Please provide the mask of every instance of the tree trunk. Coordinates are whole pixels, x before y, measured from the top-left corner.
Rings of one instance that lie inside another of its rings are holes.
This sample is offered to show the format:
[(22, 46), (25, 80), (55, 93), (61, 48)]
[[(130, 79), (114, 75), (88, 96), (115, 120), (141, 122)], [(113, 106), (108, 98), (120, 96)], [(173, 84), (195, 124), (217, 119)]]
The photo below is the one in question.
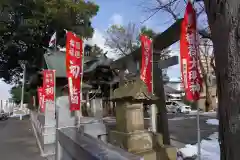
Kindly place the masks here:
[(240, 0), (204, 0), (210, 27), (212, 36), (216, 66), (216, 71), (218, 92), (219, 110), (219, 140), (220, 146), (221, 160), (240, 160), (240, 154), (239, 150), (240, 146), (240, 120), (239, 116), (240, 106), (240, 43), (239, 39), (240, 35)]
[(213, 110), (212, 97), (211, 90), (208, 84), (205, 84), (206, 89), (205, 87), (206, 93), (205, 92), (206, 97), (205, 102), (206, 112), (208, 112), (212, 110)]
[[(202, 77), (203, 75), (204, 86), (205, 84), (205, 111), (207, 112), (212, 109), (213, 109), (212, 104), (212, 96), (210, 88), (210, 86), (208, 78), (209, 69), (207, 69), (207, 72), (205, 69), (203, 65), (203, 64), (202, 60), (199, 61)], [(207, 64), (207, 59), (206, 62)]]
[(204, 76), (205, 90), (205, 97), (206, 95), (205, 99), (206, 97), (205, 102), (206, 112), (207, 112), (213, 109), (212, 102), (212, 98), (211, 87), (210, 87), (208, 74), (205, 74)]

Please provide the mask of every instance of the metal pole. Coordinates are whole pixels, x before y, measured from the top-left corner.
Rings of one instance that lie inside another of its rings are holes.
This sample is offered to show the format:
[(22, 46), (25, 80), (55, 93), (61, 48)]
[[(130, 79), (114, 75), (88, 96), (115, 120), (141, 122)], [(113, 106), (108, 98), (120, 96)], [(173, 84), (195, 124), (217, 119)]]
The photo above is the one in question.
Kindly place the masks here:
[(197, 154), (198, 156), (198, 160), (201, 160), (201, 134), (200, 131), (201, 133), (200, 124), (200, 119), (199, 110), (199, 106), (197, 102), (196, 101), (197, 109), (197, 144), (198, 150)]
[[(83, 83), (82, 80), (83, 82), (84, 70), (84, 47), (83, 47), (82, 54), (82, 60), (81, 73), (80, 86), (81, 84), (80, 90), (81, 94), (80, 92), (80, 98), (82, 102), (83, 99), (83, 92), (82, 87)], [(76, 111), (75, 112), (76, 119), (77, 123), (76, 125), (78, 129), (80, 128), (81, 124), (82, 111), (81, 104), (83, 103), (78, 104), (80, 105), (80, 110)], [(84, 46), (85, 46), (84, 42), (83, 45)], [(75, 32), (74, 35), (76, 36)]]
[[(21, 99), (20, 110), (22, 111), (23, 110), (23, 106), (24, 94), (25, 78), (25, 76), (26, 68), (25, 63), (23, 63), (23, 79), (22, 86)], [(20, 120), (22, 120), (22, 114), (20, 114)]]

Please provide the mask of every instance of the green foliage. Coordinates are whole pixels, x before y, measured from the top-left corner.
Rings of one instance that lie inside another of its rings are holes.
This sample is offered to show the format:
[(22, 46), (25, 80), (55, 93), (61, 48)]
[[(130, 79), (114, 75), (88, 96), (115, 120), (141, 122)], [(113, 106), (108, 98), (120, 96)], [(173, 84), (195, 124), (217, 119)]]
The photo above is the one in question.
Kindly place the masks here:
[[(21, 86), (15, 86), (11, 88), (10, 93), (12, 96), (12, 100), (17, 104), (19, 104), (21, 101), (21, 93), (22, 91)], [(24, 92), (24, 101), (22, 102), (27, 103), (29, 103), (29, 99), (30, 95), (29, 97), (29, 92)]]
[(63, 38), (64, 33), (63, 29), (71, 30), (80, 36), (86, 39), (92, 37), (94, 29), (92, 28), (90, 19), (98, 13), (98, 6), (91, 2), (82, 1), (75, 3), (69, 0), (1, 0), (0, 5), (0, 65), (0, 78), (4, 78), (5, 82), (19, 82), (20, 76), (22, 69), (19, 64), (19, 60), (26, 60), (28, 68), (40, 68), (42, 61), (41, 59), (44, 52), (43, 47), (48, 47), (49, 40), (54, 31), (58, 31), (58, 41), (61, 41), (61, 37)]
[(154, 38), (155, 35), (156, 37), (156, 34), (152, 29), (148, 28), (145, 26), (143, 26), (140, 31), (140, 34), (143, 34), (149, 37), (150, 38)]

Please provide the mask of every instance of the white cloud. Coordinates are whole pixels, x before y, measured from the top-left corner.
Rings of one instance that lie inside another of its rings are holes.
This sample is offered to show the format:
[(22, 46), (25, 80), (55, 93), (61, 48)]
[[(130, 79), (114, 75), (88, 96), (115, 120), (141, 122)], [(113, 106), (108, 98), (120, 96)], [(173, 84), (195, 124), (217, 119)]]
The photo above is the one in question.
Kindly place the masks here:
[(114, 13), (110, 19), (110, 24), (114, 24), (121, 25), (123, 24), (123, 17), (119, 14), (115, 13), (115, 15)]
[(7, 84), (1, 80), (0, 81), (0, 86), (1, 90), (0, 95), (0, 100), (6, 100), (11, 97), (9, 92), (12, 86)]
[(106, 51), (105, 48), (104, 43), (105, 45), (105, 41), (104, 34), (97, 29), (95, 29), (94, 33), (92, 38), (87, 41), (87, 43), (91, 45), (95, 45), (95, 44), (99, 47), (103, 49), (105, 51)]
[(114, 59), (115, 59), (115, 55), (109, 47), (105, 46), (105, 38), (104, 33), (97, 29), (96, 28), (93, 36), (93, 37), (87, 41), (85, 42), (90, 45), (95, 45), (95, 44), (102, 49), (103, 49), (104, 52), (108, 52), (107, 55), (109, 58)]

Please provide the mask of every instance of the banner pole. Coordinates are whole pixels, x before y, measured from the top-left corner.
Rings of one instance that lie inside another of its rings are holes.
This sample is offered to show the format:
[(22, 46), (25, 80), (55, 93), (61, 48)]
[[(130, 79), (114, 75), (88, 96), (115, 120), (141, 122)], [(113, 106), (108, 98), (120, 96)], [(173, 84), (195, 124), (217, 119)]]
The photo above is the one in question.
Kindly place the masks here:
[[(157, 131), (156, 127), (157, 129), (156, 121), (157, 123), (157, 118), (156, 120), (157, 114), (156, 106), (155, 104), (151, 104), (150, 108), (151, 114), (151, 124), (152, 130), (154, 133)], [(152, 66), (151, 71), (152, 87), (152, 95), (154, 95), (154, 85), (153, 87), (154, 82), (153, 77), (154, 73), (153, 66), (154, 64), (153, 59), (154, 53), (153, 42), (151, 38), (151, 68)]]
[(20, 109), (22, 113), (21, 112), (20, 116), (20, 120), (22, 120), (22, 119), (23, 114), (22, 116), (23, 113), (23, 109), (24, 99), (24, 94), (25, 80), (26, 69), (26, 65), (24, 61), (23, 66), (23, 80), (22, 84), (21, 97)]
[(56, 100), (56, 70), (53, 70), (54, 76), (54, 104), (55, 114), (55, 118), (56, 120), (57, 113)]
[[(197, 101), (197, 99), (195, 102), (197, 106), (197, 159), (200, 160), (201, 160), (201, 135), (200, 120), (199, 105)], [(195, 30), (195, 43), (197, 51), (196, 54), (197, 52), (197, 56), (200, 56), (199, 55), (198, 52), (199, 54), (198, 48), (199, 50), (199, 45), (197, 37), (197, 33)], [(194, 10), (194, 0), (188, 0), (190, 4), (191, 3), (193, 8)], [(196, 21), (196, 26), (197, 24), (197, 19)], [(199, 60), (200, 60), (199, 57), (197, 57), (198, 59)]]
[(197, 151), (198, 155), (198, 160), (201, 160), (201, 135), (200, 131), (201, 133), (200, 124), (200, 118), (199, 109), (199, 105), (197, 101), (195, 102), (197, 106), (197, 138), (198, 146), (197, 144), (198, 148), (198, 153)]
[(151, 38), (151, 49), (152, 47), (151, 54), (152, 54), (151, 57), (151, 68), (152, 66), (151, 70), (151, 74), (152, 86), (152, 95), (154, 95), (154, 91), (153, 80), (153, 73), (154, 75), (153, 70), (153, 62), (154, 64), (153, 59), (154, 54), (152, 53), (154, 53), (153, 50), (153, 42)]
[(81, 73), (80, 88), (80, 105), (79, 103), (80, 107), (80, 110), (79, 110), (75, 112), (77, 119), (77, 128), (79, 129), (81, 124), (82, 110), (81, 106), (82, 102), (81, 102), (83, 98), (82, 87), (83, 82), (82, 84), (84, 72), (83, 70), (85, 68), (83, 67), (84, 65), (84, 44), (82, 41), (82, 58), (81, 69)]

